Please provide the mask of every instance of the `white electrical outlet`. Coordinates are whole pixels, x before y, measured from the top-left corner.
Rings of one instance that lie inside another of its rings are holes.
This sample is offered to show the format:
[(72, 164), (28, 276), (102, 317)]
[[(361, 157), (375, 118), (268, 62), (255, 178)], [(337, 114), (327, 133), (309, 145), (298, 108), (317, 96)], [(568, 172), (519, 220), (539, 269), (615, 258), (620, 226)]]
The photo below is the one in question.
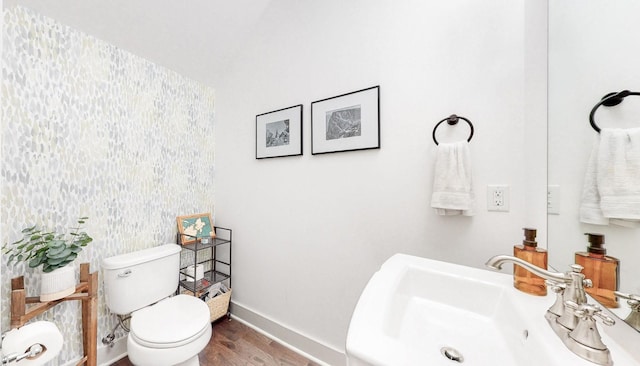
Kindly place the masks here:
[(487, 190), (487, 210), (490, 211), (509, 212), (509, 185), (488, 185)]
[(547, 213), (557, 215), (559, 214), (560, 198), (560, 185), (548, 185), (547, 208)]

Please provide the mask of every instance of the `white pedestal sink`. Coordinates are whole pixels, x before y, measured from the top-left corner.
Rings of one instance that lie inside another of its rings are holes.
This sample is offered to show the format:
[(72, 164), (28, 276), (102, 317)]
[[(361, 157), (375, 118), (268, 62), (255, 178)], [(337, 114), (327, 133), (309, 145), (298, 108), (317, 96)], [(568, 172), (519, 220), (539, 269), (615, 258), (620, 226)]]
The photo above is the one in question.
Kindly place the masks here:
[[(397, 254), (386, 261), (370, 280), (363, 292), (353, 313), (346, 342), (347, 359), (350, 366), (376, 365), (413, 366), (420, 365), (439, 366), (472, 365), (476, 366), (513, 365), (521, 366), (558, 365), (594, 365), (570, 352), (547, 324), (544, 315), (555, 299), (555, 295), (541, 297), (525, 294), (513, 288), (511, 275), (463, 266), (412, 256)], [(615, 365), (639, 365), (618, 345), (603, 333), (603, 340), (610, 348)]]

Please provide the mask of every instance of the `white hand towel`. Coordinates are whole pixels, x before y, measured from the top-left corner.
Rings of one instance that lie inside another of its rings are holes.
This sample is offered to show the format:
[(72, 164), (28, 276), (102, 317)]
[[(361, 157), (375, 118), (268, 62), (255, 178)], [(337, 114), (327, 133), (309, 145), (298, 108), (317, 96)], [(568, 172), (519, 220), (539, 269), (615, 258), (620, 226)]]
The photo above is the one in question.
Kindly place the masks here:
[(632, 129), (602, 129), (599, 138), (599, 142), (592, 152), (587, 169), (580, 213), (582, 222), (605, 225), (610, 224), (631, 227), (640, 227), (640, 128)]
[(597, 167), (598, 155), (600, 144), (599, 134), (597, 139), (594, 143), (588, 162), (584, 182), (580, 210), (580, 221), (584, 223), (600, 225), (609, 225), (609, 219), (604, 216), (600, 207), (600, 196), (597, 183)]
[(475, 214), (475, 199), (472, 187), (472, 180), (469, 147), (467, 141), (453, 143), (440, 143), (437, 147), (434, 174), (434, 180), (431, 205), (439, 215), (458, 215), (471, 216)]

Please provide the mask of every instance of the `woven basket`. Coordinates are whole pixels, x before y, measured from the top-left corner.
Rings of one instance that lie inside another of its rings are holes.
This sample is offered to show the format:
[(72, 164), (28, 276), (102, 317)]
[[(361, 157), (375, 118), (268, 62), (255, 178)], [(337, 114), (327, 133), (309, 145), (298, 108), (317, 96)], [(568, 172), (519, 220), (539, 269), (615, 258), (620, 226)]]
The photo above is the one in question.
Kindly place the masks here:
[(228, 311), (229, 304), (232, 291), (230, 288), (229, 291), (223, 294), (214, 297), (206, 301), (210, 311), (210, 321), (212, 322), (226, 315)]

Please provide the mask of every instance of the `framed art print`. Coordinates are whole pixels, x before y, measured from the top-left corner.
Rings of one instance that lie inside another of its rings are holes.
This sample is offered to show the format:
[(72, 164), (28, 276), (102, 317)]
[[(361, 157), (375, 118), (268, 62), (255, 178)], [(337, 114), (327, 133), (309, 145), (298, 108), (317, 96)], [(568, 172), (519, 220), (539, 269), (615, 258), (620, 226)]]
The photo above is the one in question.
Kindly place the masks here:
[(321, 100), (311, 103), (311, 128), (312, 142), (311, 147), (313, 155), (318, 154), (357, 150), (376, 149), (380, 147), (379, 86), (373, 87)]
[(256, 159), (272, 158), (277, 157), (302, 155), (302, 104), (262, 114), (256, 116)]
[(209, 237), (215, 237), (215, 233), (212, 218), (210, 213), (202, 213), (198, 214), (183, 216), (178, 216), (177, 219), (178, 232), (180, 235), (180, 242), (184, 245), (190, 244), (196, 242), (196, 238)]

